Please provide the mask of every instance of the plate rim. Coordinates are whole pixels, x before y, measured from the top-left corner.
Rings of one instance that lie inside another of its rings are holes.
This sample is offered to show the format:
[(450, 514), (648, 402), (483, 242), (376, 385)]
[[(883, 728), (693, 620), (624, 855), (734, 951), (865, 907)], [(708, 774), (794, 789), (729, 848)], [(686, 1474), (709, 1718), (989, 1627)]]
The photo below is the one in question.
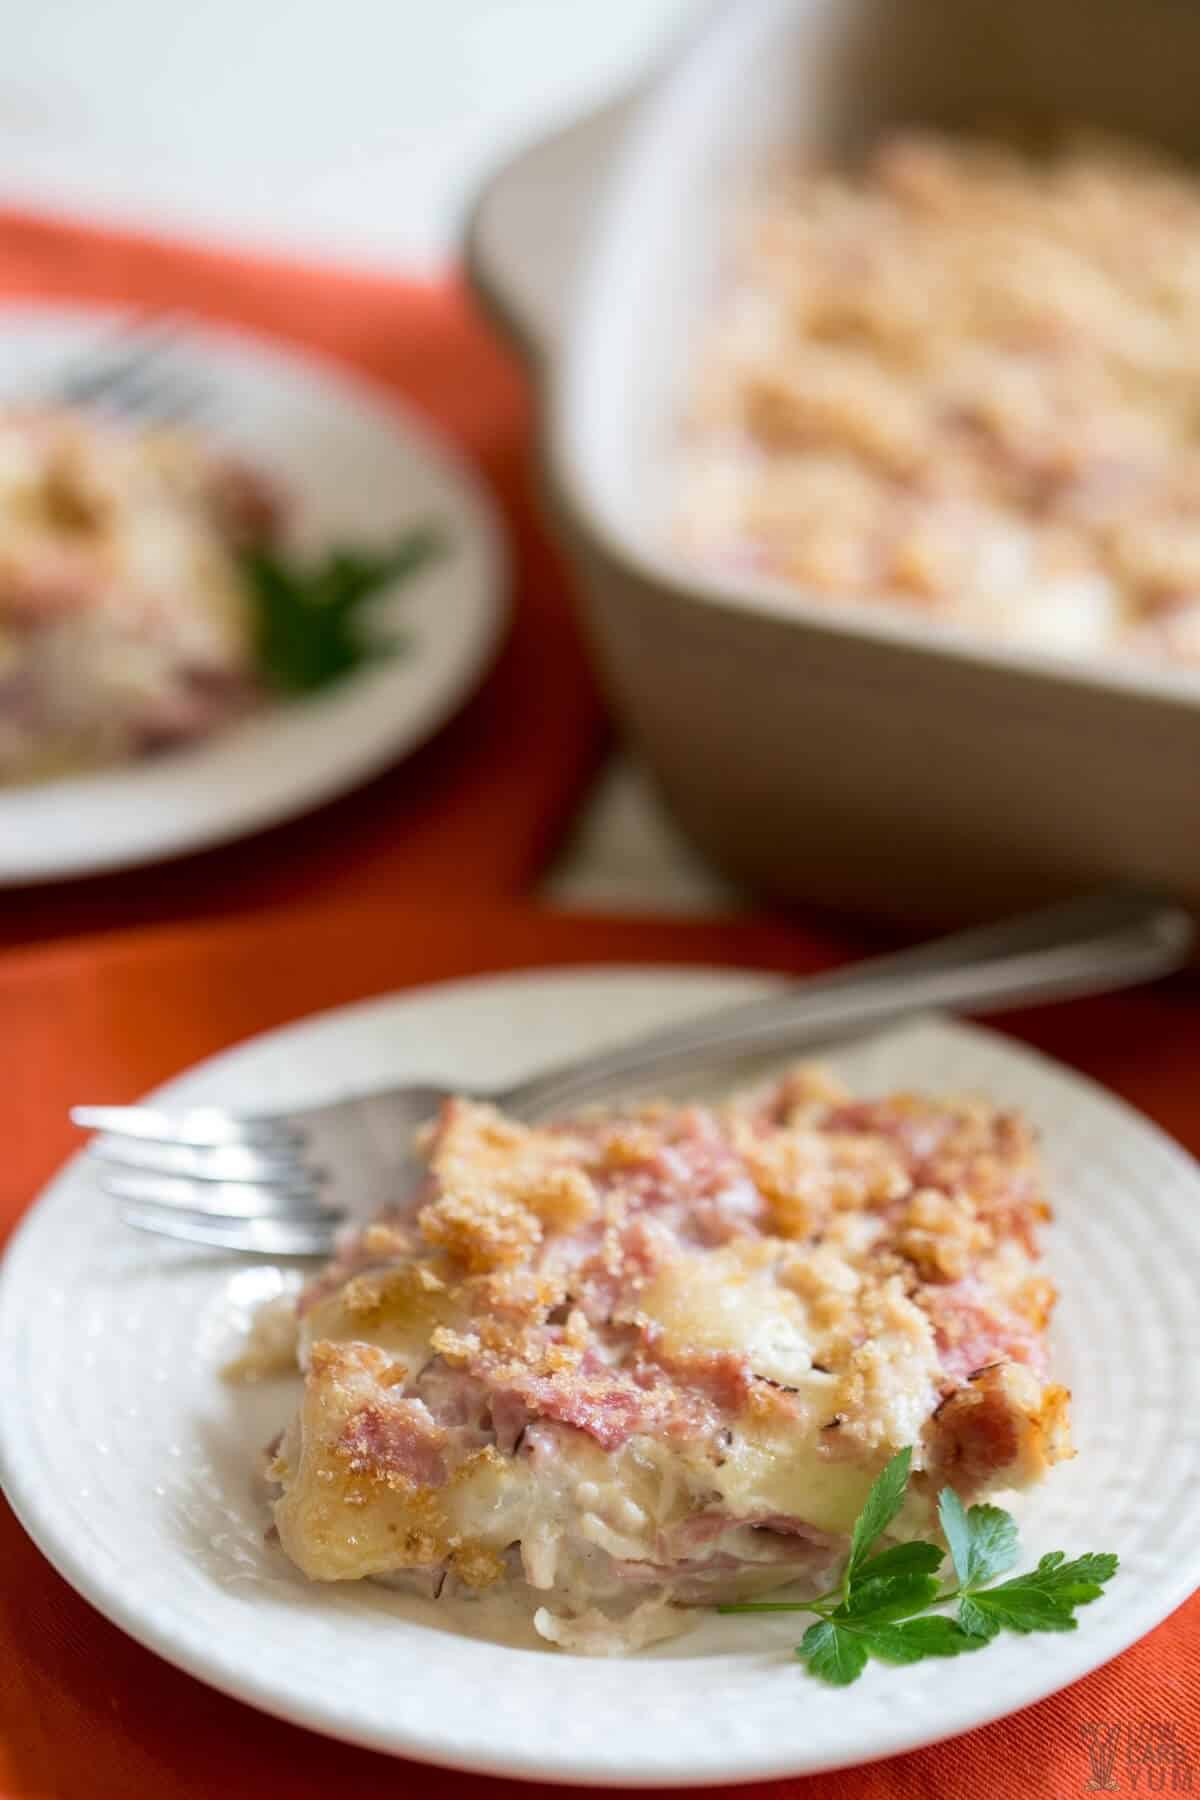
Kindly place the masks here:
[[(39, 1513), (36, 1494), (27, 1492), (13, 1444), (19, 1422), (11, 1390), (0, 1384), (0, 1484), (25, 1532), (60, 1575), (91, 1605), (143, 1646), (206, 1685), (278, 1718), (334, 1739), (435, 1767), (564, 1786), (690, 1788), (743, 1784), (861, 1766), (941, 1743), (1035, 1705), (1105, 1665), (1175, 1612), (1200, 1585), (1200, 1538), (1191, 1556), (1131, 1596), (1113, 1622), (1063, 1642), (1086, 1648), (1063, 1675), (1015, 1705), (973, 1705), (970, 1719), (935, 1732), (898, 1726), (863, 1755), (850, 1747), (847, 1754), (797, 1766), (795, 1752), (761, 1756), (749, 1766), (743, 1754), (724, 1763), (708, 1760), (702, 1771), (665, 1774), (638, 1761), (610, 1759), (601, 1767), (549, 1762), (545, 1753), (455, 1756), (440, 1740), (432, 1747), (410, 1731), (379, 1728), (347, 1718), (317, 1696), (300, 1701), (271, 1688), (257, 1673), (206, 1659), (205, 1649), (175, 1640), (168, 1629), (141, 1616), (116, 1579), (108, 1580)], [(169, 1096), (172, 1089), (248, 1048), (276, 1047), (318, 1023), (389, 1010), (436, 995), (565, 981), (603, 984), (612, 977), (704, 987), (715, 980), (740, 985), (748, 998), (785, 983), (784, 976), (729, 965), (652, 963), (554, 965), (421, 983), (320, 1010), (237, 1041), (179, 1071), (146, 1097)], [(945, 1015), (924, 1013), (876, 1035), (883, 1037), (924, 1026), (985, 1044), (1020, 1063), (1031, 1063), (1104, 1104), (1153, 1139), (1200, 1190), (1200, 1162), (1164, 1129), (1101, 1083), (1016, 1038)], [(0, 1255), (0, 1342), (8, 1332), (20, 1270), (20, 1250), (44, 1202), (75, 1175), (86, 1154), (81, 1150), (61, 1165), (18, 1221)]]
[[(440, 471), (470, 519), (471, 535), (483, 562), (479, 620), (471, 639), (465, 639), (459, 673), (410, 709), (403, 728), (380, 733), (334, 772), (316, 771), (284, 802), (261, 799), (232, 820), (215, 815), (194, 823), (161, 845), (124, 850), (101, 843), (85, 855), (59, 849), (24, 860), (0, 858), (0, 891), (51, 882), (67, 882), (144, 869), (231, 844), (292, 822), (363, 786), (428, 743), (469, 702), (497, 658), (512, 622), (514, 565), (506, 526), (494, 497), (463, 449), (400, 393), (327, 350), (287, 336), (182, 310), (180, 342), (204, 352), (206, 339), (238, 355), (280, 365), (351, 394), (355, 407), (387, 426), (417, 456)], [(21, 296), (0, 300), (0, 328), (59, 324), (81, 329), (90, 322), (100, 331), (130, 319), (133, 308), (103, 303)], [(45, 794), (49, 804), (71, 798), (70, 789), (87, 791), (93, 782), (129, 780), (129, 802), (137, 804), (138, 758), (93, 771), (86, 770), (47, 782), (0, 785), (0, 823), (7, 794)], [(201, 754), (224, 735), (220, 732), (178, 752)], [(170, 765), (160, 759), (151, 765), (157, 774)]]

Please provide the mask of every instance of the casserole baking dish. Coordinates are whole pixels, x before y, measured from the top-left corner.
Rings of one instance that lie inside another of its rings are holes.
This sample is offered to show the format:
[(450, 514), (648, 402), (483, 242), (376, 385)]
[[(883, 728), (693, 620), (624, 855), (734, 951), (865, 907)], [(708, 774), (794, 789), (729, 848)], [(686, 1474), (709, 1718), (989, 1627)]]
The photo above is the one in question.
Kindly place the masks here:
[(790, 149), (839, 157), (892, 124), (1064, 119), (1113, 129), (1185, 152), (1200, 150), (1192, 96), (1200, 67), (1200, 11), (1180, 0), (1009, 0), (741, 0), (710, 21), (666, 76), (626, 114), (614, 108), (520, 159), (491, 184), (472, 220), (471, 261), (478, 286), (543, 361), (545, 474), (553, 513), (576, 560), (589, 632), (618, 718), (684, 829), (730, 874), (766, 892), (928, 922), (985, 914), (1100, 879), (1130, 877), (1164, 885), (1200, 905), (1200, 679), (1192, 671), (992, 644), (946, 622), (930, 623), (880, 604), (840, 608), (759, 576), (698, 570), (671, 547), (677, 424), (728, 229), (768, 162)]

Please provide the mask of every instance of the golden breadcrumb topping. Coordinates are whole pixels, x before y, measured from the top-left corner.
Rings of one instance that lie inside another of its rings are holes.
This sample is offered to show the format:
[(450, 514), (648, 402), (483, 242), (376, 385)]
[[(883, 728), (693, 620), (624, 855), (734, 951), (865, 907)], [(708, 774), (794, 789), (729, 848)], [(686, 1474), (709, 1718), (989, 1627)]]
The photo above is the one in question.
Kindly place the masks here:
[(522, 1262), (541, 1240), (544, 1226), (566, 1231), (584, 1223), (596, 1208), (596, 1195), (587, 1174), (568, 1160), (572, 1147), (557, 1134), (533, 1131), (508, 1120), (493, 1108), (454, 1101), (432, 1146), (431, 1169), (440, 1190), (437, 1200), (422, 1210), (418, 1221), (425, 1239), (459, 1257), (475, 1273)]
[(1200, 455), (1194, 428), (1200, 394), (1200, 178), (1151, 149), (1078, 134), (1036, 151), (994, 140), (902, 131), (884, 138), (858, 169), (807, 166), (779, 171), (742, 218), (715, 301), (684, 420), (678, 538), (686, 554), (720, 566), (782, 578), (817, 598), (885, 601), (908, 612), (1059, 651), (1146, 653), (1200, 666), (1200, 523), (1195, 504)]
[(1037, 1228), (1048, 1215), (1031, 1134), (1016, 1116), (980, 1102), (904, 1094), (858, 1101), (818, 1071), (806, 1070), (718, 1107), (653, 1105), (534, 1129), (469, 1100), (452, 1100), (423, 1138), (430, 1176), (417, 1202), (367, 1228), (305, 1292), (298, 1307), (304, 1402), (271, 1463), (281, 1544), (310, 1577), (331, 1580), (418, 1570), (479, 1589), (520, 1570), (529, 1586), (584, 1596), (641, 1583), (682, 1593), (718, 1579), (745, 1593), (778, 1583), (781, 1567), (823, 1568), (837, 1552), (875, 1474), (897, 1447), (914, 1445), (915, 1491), (947, 1478), (966, 1495), (1035, 1479), (1069, 1448), (1065, 1391), (1046, 1382), (1044, 1336), (1055, 1291), (1038, 1262)]

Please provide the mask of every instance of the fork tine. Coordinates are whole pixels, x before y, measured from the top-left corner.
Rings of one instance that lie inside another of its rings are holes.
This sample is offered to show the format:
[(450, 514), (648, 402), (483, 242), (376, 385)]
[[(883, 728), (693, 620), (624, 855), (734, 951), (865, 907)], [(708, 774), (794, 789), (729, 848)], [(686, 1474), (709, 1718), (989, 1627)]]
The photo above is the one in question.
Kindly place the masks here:
[(287, 1256), (326, 1256), (332, 1250), (337, 1226), (316, 1221), (301, 1222), (288, 1219), (220, 1219), (198, 1214), (170, 1211), (146, 1205), (127, 1205), (120, 1210), (123, 1222), (140, 1231), (213, 1248), (272, 1257)]
[(316, 1185), (289, 1187), (246, 1182), (196, 1182), (186, 1178), (104, 1169), (99, 1176), (100, 1189), (115, 1199), (223, 1217), (247, 1219), (256, 1218), (331, 1219), (335, 1210), (322, 1203)]
[(116, 381), (96, 398), (111, 412), (127, 419), (141, 420), (163, 426), (199, 418), (208, 408), (208, 395), (202, 383), (151, 365), (130, 374), (128, 378)]
[(287, 1116), (242, 1116), (217, 1108), (193, 1108), (174, 1114), (143, 1106), (100, 1106), (84, 1105), (71, 1108), (70, 1119), (81, 1128), (108, 1134), (202, 1148), (237, 1144), (282, 1150), (302, 1145), (304, 1135)]
[(66, 404), (85, 405), (113, 398), (165, 351), (178, 337), (179, 327), (176, 315), (169, 313), (134, 315), (122, 320), (102, 341), (83, 353), (63, 370), (53, 385), (53, 396)]
[(65, 405), (100, 407), (119, 417), (164, 425), (198, 419), (211, 410), (212, 394), (201, 378), (169, 360), (182, 335), (180, 316), (173, 311), (126, 319), (107, 337), (61, 372), (51, 388), (52, 397)]
[(124, 1136), (94, 1138), (89, 1146), (90, 1154), (103, 1163), (130, 1171), (137, 1170), (167, 1176), (181, 1176), (200, 1182), (250, 1181), (294, 1187), (321, 1180), (323, 1173), (301, 1162), (298, 1150), (261, 1149), (251, 1145), (232, 1144), (199, 1148), (190, 1145)]

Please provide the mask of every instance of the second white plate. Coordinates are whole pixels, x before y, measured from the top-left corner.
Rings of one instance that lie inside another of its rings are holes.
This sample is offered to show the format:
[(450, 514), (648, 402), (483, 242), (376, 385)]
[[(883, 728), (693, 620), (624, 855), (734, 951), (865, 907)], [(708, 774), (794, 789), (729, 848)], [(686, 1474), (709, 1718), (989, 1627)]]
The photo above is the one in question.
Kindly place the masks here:
[[(400, 405), (336, 365), (244, 335), (193, 324), (169, 353), (170, 362), (213, 396), (210, 436), (275, 477), (291, 502), (297, 543), (310, 552), (341, 542), (387, 543), (414, 524), (433, 521), (445, 534), (448, 552), (395, 591), (395, 618), (410, 646), (405, 654), (379, 662), (320, 694), (267, 708), (201, 743), (138, 762), (47, 782), (0, 788), (0, 886), (88, 875), (145, 863), (218, 844), (291, 818), (366, 780), (427, 739), (472, 692), (495, 651), (505, 614), (505, 562), (501, 529), (488, 497), (466, 466)], [(0, 395), (35, 395), (112, 331), (118, 316), (89, 309), (22, 308), (0, 310)]]
[[(292, 1383), (231, 1391), (217, 1373), (249, 1305), (281, 1279), (278, 1270), (136, 1236), (116, 1222), (79, 1158), (52, 1184), (14, 1239), (0, 1283), (0, 1476), (24, 1524), (59, 1570), (103, 1613), (178, 1666), (263, 1709), (344, 1739), (449, 1765), (530, 1779), (629, 1785), (696, 1785), (811, 1772), (900, 1752), (971, 1728), (1035, 1701), (1113, 1656), (1181, 1603), (1200, 1576), (1193, 1498), (1200, 1478), (1200, 1171), (1176, 1146), (1117, 1101), (1020, 1047), (979, 1031), (934, 1020), (831, 1057), (859, 1088), (975, 1089), (1025, 1109), (1041, 1129), (1057, 1212), (1049, 1258), (1063, 1295), (1056, 1325), (1056, 1366), (1074, 1391), (1078, 1456), (1019, 1506), (1026, 1565), (1048, 1549), (1118, 1551), (1122, 1571), (1072, 1634), (1002, 1638), (977, 1657), (894, 1670), (875, 1666), (848, 1690), (823, 1689), (789, 1655), (803, 1620), (704, 1617), (693, 1633), (627, 1660), (600, 1662), (462, 1635), (447, 1613), (369, 1585), (309, 1585), (265, 1538), (266, 1506), (253, 1478), (259, 1452), (289, 1412)], [(480, 1088), (649, 1028), (762, 992), (765, 982), (730, 973), (605, 970), (476, 981), (428, 989), (324, 1015), (245, 1044), (164, 1089), (173, 1100), (271, 1108), (328, 1093), (331, 1082), (367, 1086), (420, 1074)]]

